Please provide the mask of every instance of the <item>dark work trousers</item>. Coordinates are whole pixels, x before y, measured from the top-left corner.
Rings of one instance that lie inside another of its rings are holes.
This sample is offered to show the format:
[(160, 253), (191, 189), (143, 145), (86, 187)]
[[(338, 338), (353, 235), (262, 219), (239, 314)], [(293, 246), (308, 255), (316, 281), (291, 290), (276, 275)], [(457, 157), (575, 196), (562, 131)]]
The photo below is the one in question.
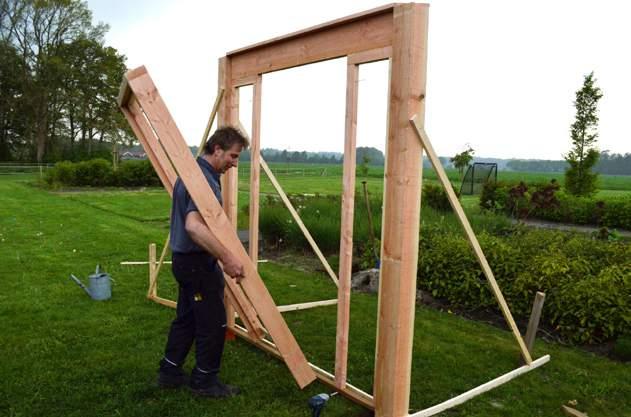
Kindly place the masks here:
[(225, 337), (226, 317), (224, 303), (224, 277), (221, 269), (217, 262), (206, 253), (188, 254), (173, 253), (172, 270), (179, 285), (176, 319), (172, 322), (165, 351), (165, 358), (178, 366), (182, 366), (194, 340), (196, 344), (196, 366), (201, 372), (215, 375), (219, 372)]

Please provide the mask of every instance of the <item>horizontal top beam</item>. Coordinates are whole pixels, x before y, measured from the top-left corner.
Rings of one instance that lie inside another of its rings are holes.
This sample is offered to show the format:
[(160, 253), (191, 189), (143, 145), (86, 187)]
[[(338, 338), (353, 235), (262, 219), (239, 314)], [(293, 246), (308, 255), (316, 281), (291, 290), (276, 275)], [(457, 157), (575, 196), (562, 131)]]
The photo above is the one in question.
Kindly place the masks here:
[(391, 13), (396, 3), (393, 3), (337, 19), (284, 35), (260, 42), (241, 48), (231, 51), (226, 54), (229, 58), (244, 53), (250, 52), (258, 48), (284, 42), (308, 34), (333, 28), (334, 27), (343, 25), (372, 16), (387, 13)]
[(341, 57), (354, 53), (391, 46), (393, 35), (393, 17), (395, 9), (400, 4), (389, 4), (384, 6), (342, 18), (233, 51), (227, 54), (228, 61), (231, 68), (231, 85), (254, 75), (290, 68)]

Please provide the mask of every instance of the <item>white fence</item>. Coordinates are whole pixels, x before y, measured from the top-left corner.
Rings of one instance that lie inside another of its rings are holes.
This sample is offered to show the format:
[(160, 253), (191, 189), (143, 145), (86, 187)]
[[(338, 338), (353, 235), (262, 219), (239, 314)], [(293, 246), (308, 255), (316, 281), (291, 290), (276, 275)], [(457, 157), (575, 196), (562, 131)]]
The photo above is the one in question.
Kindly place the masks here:
[(52, 168), (55, 164), (22, 163), (24, 162), (0, 162), (0, 175), (21, 174), (27, 173), (43, 175), (47, 170)]

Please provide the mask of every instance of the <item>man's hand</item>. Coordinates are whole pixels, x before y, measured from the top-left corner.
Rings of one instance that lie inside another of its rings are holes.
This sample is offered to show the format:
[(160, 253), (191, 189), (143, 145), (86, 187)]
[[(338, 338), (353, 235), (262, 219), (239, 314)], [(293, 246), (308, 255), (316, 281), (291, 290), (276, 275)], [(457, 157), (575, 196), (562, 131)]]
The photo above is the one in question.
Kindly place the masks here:
[(221, 259), (221, 262), (225, 273), (231, 277), (239, 282), (244, 278), (244, 266), (237, 257), (230, 253), (229, 253)]

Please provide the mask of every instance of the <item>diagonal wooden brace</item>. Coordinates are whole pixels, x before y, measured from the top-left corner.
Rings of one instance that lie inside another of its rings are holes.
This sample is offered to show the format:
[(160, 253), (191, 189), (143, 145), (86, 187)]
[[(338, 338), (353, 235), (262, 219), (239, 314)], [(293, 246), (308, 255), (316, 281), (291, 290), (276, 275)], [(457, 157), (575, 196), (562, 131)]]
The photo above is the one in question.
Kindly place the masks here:
[[(142, 67), (127, 74), (123, 83), (119, 103), (124, 108), (132, 95), (138, 101), (147, 120), (155, 135), (154, 139), (160, 143), (199, 210), (200, 214), (210, 230), (215, 235), (221, 237), (222, 243), (244, 263), (245, 277), (241, 283), (241, 287), (276, 344), (284, 360), (299, 386), (304, 387), (316, 379), (304, 355), (279, 312), (263, 282), (249, 258), (228, 218), (204, 178), (200, 168), (193, 157), (166, 106), (146, 70)], [(160, 161), (163, 166), (166, 161)]]

